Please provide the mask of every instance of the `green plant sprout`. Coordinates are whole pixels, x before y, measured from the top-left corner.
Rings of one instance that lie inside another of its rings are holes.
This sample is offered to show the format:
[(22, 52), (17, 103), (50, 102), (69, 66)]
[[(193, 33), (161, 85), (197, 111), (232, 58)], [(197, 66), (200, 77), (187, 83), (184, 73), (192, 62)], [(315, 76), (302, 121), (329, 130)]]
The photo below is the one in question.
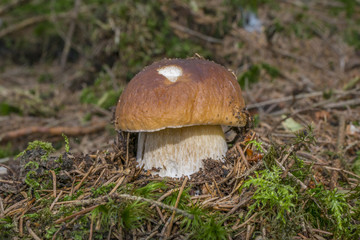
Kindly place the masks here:
[(254, 139), (254, 140), (249, 141), (248, 140), (247, 145), (252, 144), (255, 146), (256, 150), (262, 153), (264, 153), (264, 150), (262, 146), (263, 143)]
[(63, 139), (64, 137), (65, 145), (65, 149), (66, 153), (69, 153), (70, 147), (69, 140), (67, 136), (63, 133), (62, 132)]
[(286, 221), (285, 217), (287, 212), (291, 212), (295, 206), (295, 204), (297, 197), (296, 189), (290, 185), (286, 185), (281, 182), (281, 170), (277, 167), (274, 166), (271, 170), (266, 169), (260, 172), (256, 172), (256, 177), (250, 177), (250, 179), (245, 182), (239, 190), (241, 192), (243, 188), (247, 188), (254, 184), (256, 188), (255, 192), (252, 198), (256, 201), (249, 207), (249, 211), (247, 217), (252, 213), (256, 211), (266, 212), (276, 215), (276, 219), (280, 219), (284, 224)]
[(196, 240), (197, 239), (220, 240), (226, 240), (228, 236), (228, 230), (223, 224), (224, 220), (218, 221), (215, 217), (215, 216), (211, 216), (204, 221), (200, 226), (200, 227), (194, 236)]

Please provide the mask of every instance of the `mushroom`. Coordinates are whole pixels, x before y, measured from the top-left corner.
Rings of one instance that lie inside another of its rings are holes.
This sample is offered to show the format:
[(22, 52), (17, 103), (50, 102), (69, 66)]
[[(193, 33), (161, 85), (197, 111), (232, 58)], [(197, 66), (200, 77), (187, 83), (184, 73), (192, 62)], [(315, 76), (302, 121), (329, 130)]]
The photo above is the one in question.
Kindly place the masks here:
[(180, 177), (184, 175), (189, 176), (203, 168), (203, 159), (209, 158), (221, 161), (225, 156), (227, 149), (227, 145), (221, 125), (236, 126), (241, 127), (245, 125), (247, 116), (243, 110), (245, 106), (240, 87), (233, 73), (213, 62), (195, 58), (189, 59), (166, 59), (156, 62), (145, 68), (131, 80), (122, 94), (118, 102), (115, 115), (115, 126), (117, 130), (132, 132), (139, 132), (137, 152), (137, 161), (140, 165), (144, 165), (144, 170), (159, 169), (159, 176)]

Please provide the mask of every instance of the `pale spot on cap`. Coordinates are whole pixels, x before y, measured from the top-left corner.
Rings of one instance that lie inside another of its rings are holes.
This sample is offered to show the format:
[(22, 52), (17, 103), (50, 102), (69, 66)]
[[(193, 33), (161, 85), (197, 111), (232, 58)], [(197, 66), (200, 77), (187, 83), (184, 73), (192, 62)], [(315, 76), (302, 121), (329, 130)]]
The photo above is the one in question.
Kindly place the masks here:
[(166, 66), (161, 68), (157, 70), (159, 74), (163, 75), (165, 77), (170, 81), (172, 82), (176, 82), (179, 76), (182, 76), (182, 68), (178, 66), (174, 65), (169, 65), (171, 66)]

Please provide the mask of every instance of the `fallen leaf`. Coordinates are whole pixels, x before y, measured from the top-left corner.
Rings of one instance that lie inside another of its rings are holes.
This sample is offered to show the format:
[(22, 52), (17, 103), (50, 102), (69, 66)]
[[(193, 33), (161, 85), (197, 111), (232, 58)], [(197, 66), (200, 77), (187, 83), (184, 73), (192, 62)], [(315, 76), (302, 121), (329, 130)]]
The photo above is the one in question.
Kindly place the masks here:
[[(282, 122), (283, 127), (287, 130), (292, 132), (296, 132), (302, 130), (304, 127), (293, 119), (294, 118), (288, 118)], [(284, 115), (282, 115), (283, 120), (285, 118), (287, 117)]]

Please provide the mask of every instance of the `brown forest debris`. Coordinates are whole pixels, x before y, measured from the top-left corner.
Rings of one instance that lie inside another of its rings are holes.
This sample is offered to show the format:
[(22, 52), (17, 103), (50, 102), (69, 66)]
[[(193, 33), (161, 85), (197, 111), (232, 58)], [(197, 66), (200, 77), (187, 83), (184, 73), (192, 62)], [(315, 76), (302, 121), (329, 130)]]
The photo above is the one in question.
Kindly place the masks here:
[(46, 127), (38, 126), (26, 127), (11, 131), (5, 133), (1, 135), (0, 136), (0, 143), (3, 142), (15, 139), (34, 134), (41, 134), (53, 136), (60, 136), (64, 134), (68, 136), (76, 136), (89, 134), (103, 130), (108, 124), (108, 122), (102, 121), (104, 122), (99, 122), (92, 124), (94, 125), (84, 127), (80, 126), (74, 127)]
[[(336, 149), (337, 154), (335, 159), (333, 165), (335, 168), (340, 168), (341, 166), (341, 160), (343, 156), (343, 147), (345, 139), (345, 117), (342, 113), (339, 117), (339, 121), (338, 136), (337, 140)], [(332, 173), (330, 185), (333, 189), (334, 188), (337, 186), (338, 175), (338, 171), (332, 171)]]

